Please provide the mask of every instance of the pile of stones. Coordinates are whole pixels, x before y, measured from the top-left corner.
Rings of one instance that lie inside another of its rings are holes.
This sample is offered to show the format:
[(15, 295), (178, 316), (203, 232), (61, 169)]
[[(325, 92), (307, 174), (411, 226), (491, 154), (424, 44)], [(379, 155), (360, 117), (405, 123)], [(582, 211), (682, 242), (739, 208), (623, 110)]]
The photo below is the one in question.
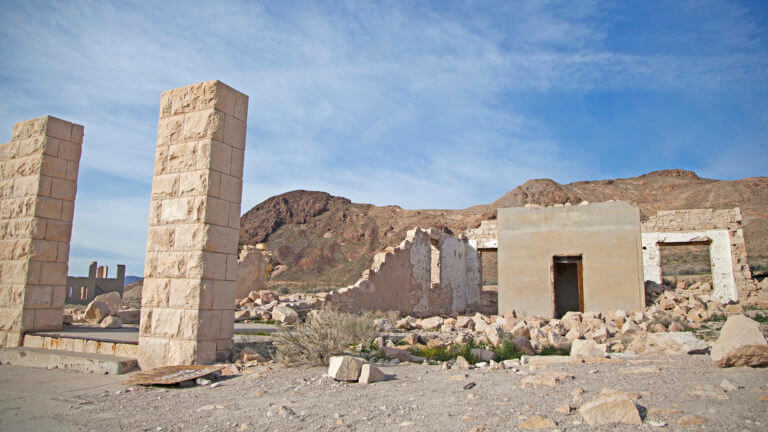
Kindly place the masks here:
[(111, 292), (97, 296), (84, 308), (80, 307), (76, 308), (66, 309), (64, 315), (64, 324), (71, 324), (75, 323), (106, 328), (120, 328), (125, 324), (138, 324), (140, 315), (140, 310), (133, 308), (122, 308), (122, 300), (120, 294), (116, 292)]
[(280, 295), (274, 291), (268, 290), (251, 291), (247, 297), (235, 300), (235, 321), (255, 320), (266, 321), (273, 321), (283, 324), (294, 324), (305, 319), (309, 312), (322, 304), (322, 296), (314, 294), (300, 294)]

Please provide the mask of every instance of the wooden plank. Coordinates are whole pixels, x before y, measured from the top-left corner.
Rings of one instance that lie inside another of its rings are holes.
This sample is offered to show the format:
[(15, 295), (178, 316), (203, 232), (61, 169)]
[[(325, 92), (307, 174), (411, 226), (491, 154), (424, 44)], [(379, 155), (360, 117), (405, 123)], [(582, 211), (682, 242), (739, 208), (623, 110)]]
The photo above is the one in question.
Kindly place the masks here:
[(183, 365), (181, 366), (167, 366), (134, 373), (123, 383), (126, 385), (170, 385), (202, 377), (218, 371), (224, 369), (226, 366), (208, 365)]

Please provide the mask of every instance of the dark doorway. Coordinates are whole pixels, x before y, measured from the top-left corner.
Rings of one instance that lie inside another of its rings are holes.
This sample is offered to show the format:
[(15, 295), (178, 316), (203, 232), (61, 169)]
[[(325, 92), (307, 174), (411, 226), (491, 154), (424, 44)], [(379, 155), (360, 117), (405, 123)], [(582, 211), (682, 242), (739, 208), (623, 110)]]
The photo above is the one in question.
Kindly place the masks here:
[(554, 264), (554, 281), (555, 317), (559, 318), (569, 311), (583, 311), (582, 259), (582, 256), (556, 256), (553, 258)]

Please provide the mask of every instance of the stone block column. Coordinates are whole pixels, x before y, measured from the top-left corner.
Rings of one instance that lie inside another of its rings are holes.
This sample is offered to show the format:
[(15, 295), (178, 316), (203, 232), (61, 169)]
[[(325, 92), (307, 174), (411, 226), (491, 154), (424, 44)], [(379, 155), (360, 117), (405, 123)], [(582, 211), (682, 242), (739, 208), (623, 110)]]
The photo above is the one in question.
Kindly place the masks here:
[(80, 157), (84, 130), (83, 126), (48, 116), (15, 123), (11, 142), (0, 145), (0, 347), (20, 346), (24, 332), (61, 329), (62, 324), (62, 310), (65, 301), (69, 251)]
[(240, 223), (240, 211), (248, 97), (218, 81), (209, 81), (164, 92), (161, 97), (158, 136), (150, 209), (139, 341), (139, 360), (142, 370), (167, 365), (202, 364), (225, 358), (232, 346), (234, 327), (234, 304), (237, 275), (237, 251)]

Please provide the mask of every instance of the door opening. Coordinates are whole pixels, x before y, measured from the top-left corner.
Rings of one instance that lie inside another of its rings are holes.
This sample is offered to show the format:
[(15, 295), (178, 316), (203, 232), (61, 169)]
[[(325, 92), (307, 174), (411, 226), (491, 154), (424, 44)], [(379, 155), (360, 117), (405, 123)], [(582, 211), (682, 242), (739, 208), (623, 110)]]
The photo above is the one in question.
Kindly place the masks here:
[(555, 317), (559, 318), (569, 311), (584, 311), (583, 298), (582, 265), (582, 256), (554, 256), (553, 261)]

